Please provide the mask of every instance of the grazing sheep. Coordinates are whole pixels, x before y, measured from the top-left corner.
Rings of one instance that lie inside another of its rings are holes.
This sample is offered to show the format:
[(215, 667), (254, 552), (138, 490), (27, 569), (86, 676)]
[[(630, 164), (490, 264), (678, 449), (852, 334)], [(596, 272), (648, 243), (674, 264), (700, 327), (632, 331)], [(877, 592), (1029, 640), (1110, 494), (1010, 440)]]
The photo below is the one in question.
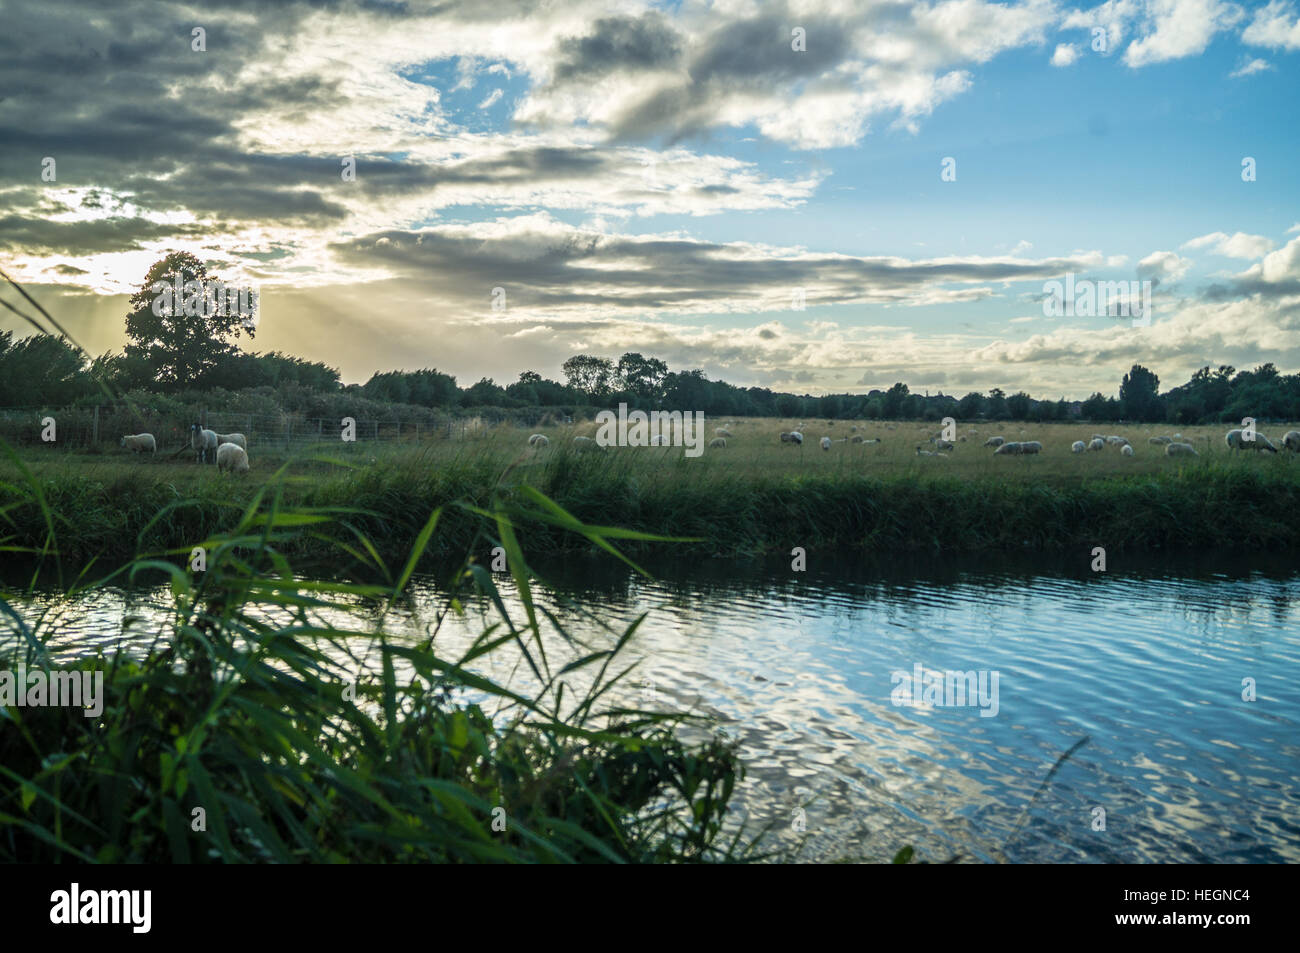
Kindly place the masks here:
[(879, 444), (883, 442), (881, 438), (870, 438), (863, 441), (864, 445), (872, 445)]
[(1041, 452), (1043, 447), (1042, 443), (1038, 441), (1029, 441), (1020, 443), (1020, 452), (1023, 454), (1037, 454)]
[(943, 453), (936, 451), (931, 451), (923, 450), (919, 444), (916, 449), (917, 455), (921, 457), (925, 457), (943, 459), (949, 459)]
[(866, 442), (864, 436), (858, 434), (851, 437), (850, 442), (856, 444), (862, 444)]
[(793, 431), (789, 432), (782, 432), (780, 435), (780, 439), (782, 443), (793, 443), (801, 445), (803, 441), (803, 435), (797, 431)]
[(939, 438), (933, 440), (937, 450), (944, 451), (950, 451), (955, 449), (955, 443)]
[(247, 452), (247, 442), (245, 436), (239, 433), (233, 433), (231, 434), (217, 434), (218, 447), (223, 444), (228, 443), (234, 444), (239, 446)]
[(828, 452), (831, 448), (832, 442), (830, 438), (825, 436), (820, 439), (820, 443), (821, 449)]
[(154, 436), (148, 433), (141, 433), (143, 434), (124, 436), (121, 439), (121, 446), (129, 449), (136, 453), (147, 451), (156, 454), (156, 442)]
[(1173, 442), (1173, 438), (1161, 435), (1163, 436), (1154, 436), (1149, 439), (1148, 443), (1152, 445), (1167, 445)]
[(709, 441), (707, 446), (710, 448), (726, 448), (727, 442), (725, 438), (721, 437), (715, 437)]
[(245, 474), (249, 469), (249, 463), (246, 451), (234, 442), (218, 445), (216, 452), (216, 463), (219, 470)]
[(1127, 457), (1132, 457), (1135, 455), (1135, 451), (1133, 447), (1126, 443), (1120, 449), (1121, 454)]
[(1018, 455), (1022, 453), (1022, 444), (1018, 442), (1004, 442), (995, 448), (994, 455)]
[(195, 450), (200, 463), (208, 462), (208, 453), (213, 452), (215, 462), (215, 452), (218, 447), (217, 436), (215, 432), (202, 428), (199, 423), (193, 423), (191, 429), (191, 447)]
[(1087, 449), (1087, 445), (1081, 440), (1077, 440), (1072, 443), (1071, 448), (1073, 453), (1078, 453), (1083, 452)]
[(1103, 438), (1095, 437), (1088, 443), (1088, 451), (1099, 451), (1103, 450), (1106, 444)]
[(1105, 438), (1106, 445), (1122, 445), (1128, 443), (1127, 439), (1120, 436), (1113, 435)]
[(604, 449), (592, 438), (584, 436), (576, 436), (573, 441), (575, 452), (584, 452), (603, 451)]
[(537, 449), (541, 449), (549, 446), (549, 438), (542, 434), (539, 433), (531, 435), (528, 439), (529, 446)]
[(1194, 447), (1189, 444), (1172, 442), (1165, 447), (1166, 456), (1199, 456)]
[(988, 447), (1000, 447), (1005, 443), (1005, 439), (1000, 436), (991, 436), (984, 442), (983, 446)]
[(1283, 447), (1294, 452), (1300, 452), (1300, 431), (1293, 430), (1286, 433), (1283, 439)]
[(851, 426), (851, 432), (856, 433), (859, 429), (857, 425), (855, 424)]
[(721, 427), (715, 429), (715, 436), (719, 438), (730, 438), (734, 435), (725, 428)]
[(1093, 434), (1091, 440), (1097, 440), (1099, 439), (1105, 442), (1106, 438), (1104, 435), (1097, 434)]
[(1242, 429), (1234, 429), (1225, 436), (1225, 440), (1229, 448), (1234, 450), (1249, 449), (1278, 453), (1277, 449), (1262, 433), (1256, 432), (1253, 440), (1245, 440)]

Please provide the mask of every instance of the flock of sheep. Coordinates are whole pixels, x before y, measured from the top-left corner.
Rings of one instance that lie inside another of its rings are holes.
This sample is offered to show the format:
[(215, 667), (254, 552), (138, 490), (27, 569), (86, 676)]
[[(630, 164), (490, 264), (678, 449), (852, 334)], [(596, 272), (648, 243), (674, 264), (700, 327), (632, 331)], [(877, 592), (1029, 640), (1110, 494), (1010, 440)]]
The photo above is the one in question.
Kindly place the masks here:
[[(239, 473), (249, 472), (247, 441), (243, 433), (219, 434), (204, 428), (198, 422), (191, 425), (190, 447), (196, 452), (196, 458), (200, 464), (207, 463), (210, 457), (220, 471)], [(148, 452), (156, 455), (157, 447), (155, 437), (150, 433), (122, 436), (120, 446), (136, 453)]]

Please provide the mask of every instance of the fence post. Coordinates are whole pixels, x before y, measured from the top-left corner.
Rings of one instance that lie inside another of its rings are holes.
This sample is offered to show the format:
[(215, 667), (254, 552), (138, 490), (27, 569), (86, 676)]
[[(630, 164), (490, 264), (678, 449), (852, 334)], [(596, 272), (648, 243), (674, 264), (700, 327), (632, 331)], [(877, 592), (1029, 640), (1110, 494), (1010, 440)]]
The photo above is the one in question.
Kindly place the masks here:
[(99, 419), (100, 405), (96, 404), (94, 408), (92, 439), (92, 444), (97, 446), (99, 442)]

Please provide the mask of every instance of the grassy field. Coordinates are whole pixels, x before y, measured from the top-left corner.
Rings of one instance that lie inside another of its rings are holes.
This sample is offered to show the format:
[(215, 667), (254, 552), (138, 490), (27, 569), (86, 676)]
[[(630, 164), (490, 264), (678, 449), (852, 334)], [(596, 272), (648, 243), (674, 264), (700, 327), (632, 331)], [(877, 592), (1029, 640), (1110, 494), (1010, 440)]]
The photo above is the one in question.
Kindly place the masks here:
[[(1292, 453), (1230, 452), (1221, 426), (1184, 428), (1180, 435), (1200, 451), (1197, 458), (1170, 458), (1147, 438), (1176, 431), (1164, 426), (1100, 427), (1084, 424), (982, 423), (958, 426), (959, 442), (943, 459), (916, 455), (939, 430), (938, 424), (744, 419), (708, 421), (731, 432), (727, 445), (691, 459), (678, 447), (613, 447), (593, 453), (575, 453), (572, 437), (596, 434), (595, 423), (542, 430), (552, 443), (540, 451), (527, 447), (528, 431), (505, 425), (454, 439), (357, 444), (327, 443), (289, 453), (250, 446), (252, 473), (233, 478), (162, 446), (156, 458), (136, 458), (115, 447), (94, 454), (35, 447), (0, 460), (0, 484), (15, 486), (35, 480), (55, 512), (54, 543), (65, 556), (129, 558), (137, 552), (180, 548), (228, 526), (268, 481), (284, 480), (286, 499), (298, 507), (353, 508), (348, 525), (394, 551), (406, 550), (430, 507), (459, 501), (480, 506), (494, 490), (531, 485), (586, 522), (695, 540), (671, 545), (694, 552), (737, 554), (792, 547), (844, 546), (885, 550), (958, 551), (1089, 546), (1152, 548), (1171, 546), (1291, 547), (1300, 544), (1293, 517), (1300, 499), (1300, 460)], [(0, 536), (10, 546), (42, 547), (51, 531), (37, 508), (0, 485)], [(1136, 451), (1126, 458), (1115, 447), (1075, 455), (1069, 445), (1098, 433), (1125, 435)], [(1010, 440), (1039, 440), (1044, 450), (1034, 457), (997, 456), (982, 443), (995, 434)], [(528, 537), (533, 550), (560, 552), (582, 543), (540, 524)], [(450, 513), (442, 540), (448, 553), (457, 553), (472, 537), (469, 518)], [(804, 445), (781, 444), (778, 433), (800, 427)], [(1290, 424), (1262, 430), (1278, 446)], [(305, 531), (299, 545), (309, 555), (315, 542)], [(849, 442), (854, 435), (882, 441), (874, 446)], [(817, 445), (822, 435), (835, 441), (827, 452)]]

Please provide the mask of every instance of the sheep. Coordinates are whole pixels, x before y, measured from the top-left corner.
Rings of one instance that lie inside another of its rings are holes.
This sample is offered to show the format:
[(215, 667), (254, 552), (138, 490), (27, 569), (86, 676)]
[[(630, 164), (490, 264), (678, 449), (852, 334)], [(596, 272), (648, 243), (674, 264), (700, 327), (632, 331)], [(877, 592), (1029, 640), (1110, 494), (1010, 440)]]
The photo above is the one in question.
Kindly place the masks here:
[(528, 445), (536, 449), (542, 449), (548, 447), (550, 442), (548, 437), (539, 433), (534, 433), (528, 439)]
[(213, 453), (215, 458), (215, 452), (218, 447), (217, 436), (215, 432), (202, 428), (198, 422), (191, 425), (191, 447), (196, 451), (198, 462), (206, 464), (209, 451)]
[(920, 445), (917, 445), (916, 450), (918, 456), (923, 457), (943, 459), (948, 459), (943, 453), (936, 451), (931, 451), (923, 450)]
[(780, 435), (780, 439), (782, 443), (793, 443), (801, 445), (803, 441), (803, 435), (797, 431), (793, 431), (789, 432), (782, 432)]
[(828, 452), (831, 448), (832, 442), (829, 437), (824, 436), (820, 439), (820, 443), (821, 449)]
[(1167, 445), (1173, 442), (1173, 438), (1161, 435), (1163, 436), (1154, 436), (1149, 439), (1148, 443), (1151, 445), (1156, 445), (1158, 446)]
[(851, 426), (851, 432), (856, 433), (859, 429), (857, 425), (855, 424)]
[(1101, 440), (1105, 442), (1107, 438), (1103, 435), (1093, 433), (1091, 440)]
[(1072, 443), (1071, 448), (1073, 453), (1078, 453), (1083, 452), (1087, 449), (1087, 445), (1081, 440), (1077, 440)]
[(605, 448), (599, 445), (594, 439), (584, 436), (575, 436), (573, 441), (575, 452), (582, 452), (603, 451)]
[(1300, 452), (1300, 431), (1293, 430), (1286, 433), (1283, 439), (1283, 447), (1294, 452)]
[(1005, 443), (1005, 439), (1000, 436), (991, 436), (984, 442), (983, 446), (988, 447), (1000, 447)]
[(1088, 451), (1099, 451), (1103, 450), (1106, 444), (1103, 438), (1095, 437), (1088, 443)]
[(1023, 454), (1036, 454), (1040, 453), (1043, 447), (1042, 443), (1038, 441), (1029, 441), (1020, 443), (1020, 452)]
[(219, 445), (216, 450), (216, 463), (219, 470), (237, 473), (246, 473), (249, 469), (249, 463), (246, 451), (236, 443), (231, 442)]
[(1124, 437), (1112, 435), (1105, 438), (1106, 445), (1121, 445), (1129, 442)]
[(1172, 442), (1165, 447), (1166, 456), (1200, 456), (1194, 447), (1189, 444)]
[(238, 445), (247, 452), (247, 442), (245, 436), (239, 433), (233, 433), (231, 434), (216, 434), (218, 446), (227, 443)]
[(1241, 429), (1234, 429), (1225, 436), (1225, 440), (1229, 448), (1237, 450), (1244, 449), (1251, 449), (1259, 451), (1266, 450), (1273, 453), (1278, 453), (1277, 448), (1261, 433), (1255, 432), (1253, 440), (1247, 440)]
[(994, 455), (1017, 455), (1022, 453), (1022, 444), (1018, 442), (1003, 442), (995, 448)]
[(719, 438), (730, 438), (734, 435), (725, 428), (721, 427), (715, 429), (715, 436)]
[(1132, 457), (1135, 455), (1135, 451), (1133, 447), (1126, 443), (1120, 447), (1121, 454), (1127, 457)]
[(707, 446), (712, 449), (717, 448), (726, 448), (727, 442), (725, 438), (721, 437), (715, 437), (709, 441)]
[(870, 438), (863, 441), (864, 445), (873, 445), (882, 443), (882, 439), (878, 438)]
[(940, 438), (933, 440), (937, 450), (942, 451), (950, 451), (955, 448), (955, 444), (946, 440)]
[(130, 449), (135, 453), (145, 452), (146, 450), (156, 455), (156, 442), (154, 436), (148, 433), (141, 433), (143, 434), (123, 436), (120, 443), (121, 447)]
[(865, 438), (861, 434), (856, 434), (850, 438), (850, 442), (856, 444), (862, 444), (866, 442)]

